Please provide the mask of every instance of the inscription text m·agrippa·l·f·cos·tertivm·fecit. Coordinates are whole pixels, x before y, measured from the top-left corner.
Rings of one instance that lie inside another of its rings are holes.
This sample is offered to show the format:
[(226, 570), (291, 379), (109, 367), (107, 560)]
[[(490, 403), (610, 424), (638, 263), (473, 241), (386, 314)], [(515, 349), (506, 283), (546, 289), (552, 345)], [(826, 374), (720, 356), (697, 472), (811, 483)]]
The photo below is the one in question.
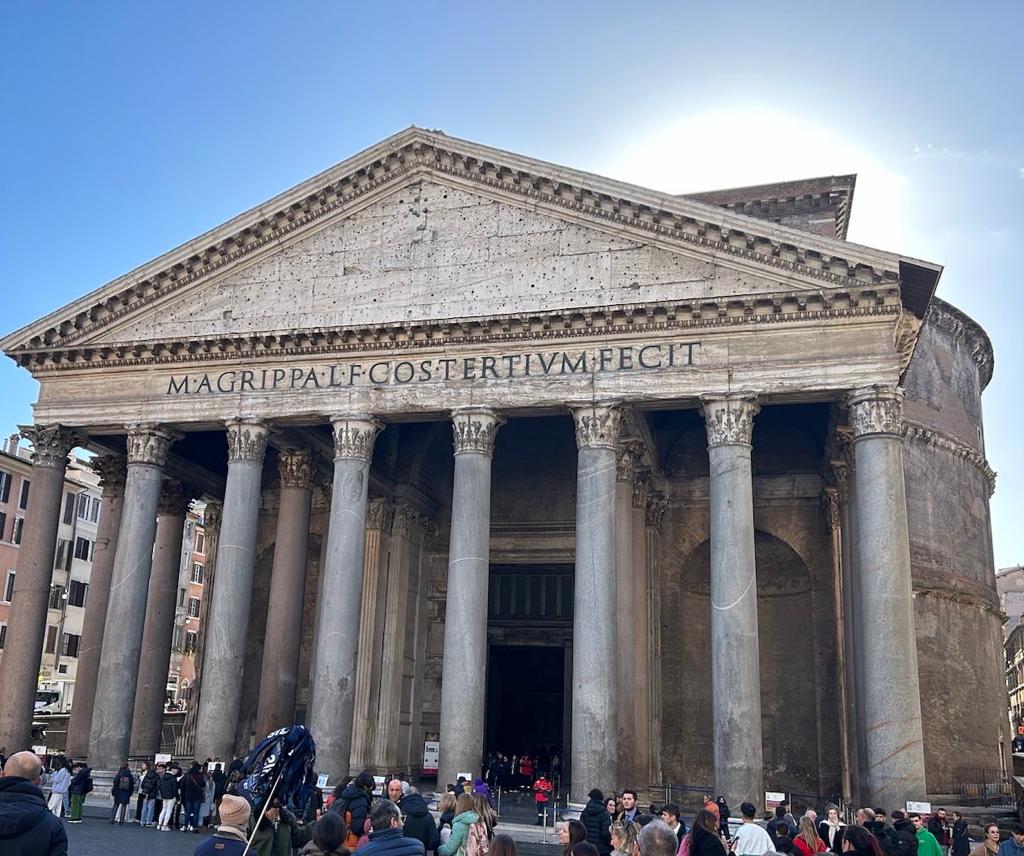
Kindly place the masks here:
[(588, 348), (570, 351), (547, 351), (490, 355), (438, 356), (424, 358), (348, 361), (314, 365), (276, 366), (173, 375), (168, 380), (166, 395), (210, 395), (277, 390), (300, 390), (427, 383), (523, 379), (633, 371), (688, 368), (698, 364), (701, 342), (694, 341)]

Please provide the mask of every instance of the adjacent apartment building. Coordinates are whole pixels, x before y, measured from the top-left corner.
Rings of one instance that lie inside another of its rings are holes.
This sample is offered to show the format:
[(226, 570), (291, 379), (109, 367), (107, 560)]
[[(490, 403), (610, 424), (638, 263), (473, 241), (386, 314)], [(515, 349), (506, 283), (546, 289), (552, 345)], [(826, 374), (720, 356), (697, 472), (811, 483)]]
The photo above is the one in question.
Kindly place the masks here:
[(167, 700), (168, 710), (186, 710), (196, 675), (196, 655), (200, 622), (200, 609), (206, 590), (206, 536), (203, 524), (204, 505), (197, 503), (188, 512), (184, 528), (173, 646), (168, 679)]

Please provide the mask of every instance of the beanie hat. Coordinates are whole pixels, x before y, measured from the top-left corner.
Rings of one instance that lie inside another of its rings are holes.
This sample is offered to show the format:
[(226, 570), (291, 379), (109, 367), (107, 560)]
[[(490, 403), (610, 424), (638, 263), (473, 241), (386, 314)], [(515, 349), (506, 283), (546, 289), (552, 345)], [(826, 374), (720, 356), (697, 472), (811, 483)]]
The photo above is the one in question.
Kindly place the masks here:
[(227, 794), (223, 796), (219, 809), (219, 813), (221, 824), (231, 826), (243, 830), (247, 828), (251, 814), (251, 807), (247, 800), (241, 797)]

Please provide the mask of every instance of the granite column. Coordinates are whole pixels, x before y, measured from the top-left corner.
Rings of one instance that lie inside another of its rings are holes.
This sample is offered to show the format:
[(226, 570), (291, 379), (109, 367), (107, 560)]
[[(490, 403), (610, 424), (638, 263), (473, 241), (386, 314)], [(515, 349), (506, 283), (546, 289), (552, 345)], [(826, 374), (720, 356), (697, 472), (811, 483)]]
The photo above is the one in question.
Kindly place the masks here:
[(41, 653), (43, 644), (68, 455), (75, 443), (71, 430), (59, 425), (21, 427), (21, 433), (33, 442), (30, 496), (23, 529), (24, 535), (20, 546), (4, 650), (0, 666), (0, 747), (5, 747), (8, 755), (29, 748)]
[(268, 427), (261, 420), (232, 419), (227, 424), (228, 470), (216, 559), (216, 577), (207, 622), (203, 669), (203, 683), (196, 726), (195, 757), (210, 757), (226, 762), (233, 758), (239, 713), (255, 561), (256, 533), (259, 511), (263, 464), (268, 438)]
[(257, 716), (257, 738), (279, 728), (293, 724), (298, 686), (298, 671), (305, 592), (309, 526), (312, 497), (312, 458), (308, 450), (281, 450), (278, 455), (280, 496)]
[(318, 746), (318, 768), (329, 775), (332, 785), (349, 774), (352, 741), (356, 661), (362, 592), (369, 476), (374, 442), (382, 426), (378, 419), (364, 413), (349, 413), (332, 418), (335, 458), (327, 549), (320, 587), (320, 612), (314, 645), (314, 669), (311, 676), (310, 727)]
[(439, 781), (455, 781), (459, 772), (479, 776), (482, 763), (486, 691), (487, 631), (490, 531), (491, 466), (496, 434), (504, 419), (492, 410), (482, 407), (466, 407), (453, 411), (452, 419), (455, 459), (443, 655)]
[(134, 706), (152, 563), (158, 504), (161, 489), (162, 471), (170, 445), (178, 435), (165, 428), (147, 425), (129, 427), (127, 438), (127, 472), (122, 520), (116, 548), (90, 735), (89, 762), (95, 770), (114, 770), (128, 758)]
[(727, 794), (734, 805), (747, 801), (759, 806), (763, 799), (763, 760), (757, 595), (754, 540), (751, 441), (754, 418), (760, 409), (755, 398), (747, 392), (701, 397), (706, 424), (710, 467), (710, 575), (712, 672), (717, 686), (728, 689), (713, 693), (713, 748), (716, 792)]
[(872, 805), (900, 805), (926, 797), (921, 711), (908, 526), (902, 453), (902, 391), (897, 386), (880, 384), (856, 390), (848, 399), (855, 460), (857, 563), (858, 581), (854, 588), (859, 624), (857, 664), (870, 664), (870, 679), (863, 680), (863, 747), (866, 763), (866, 794)]
[(616, 659), (615, 607), (616, 587), (615, 523), (616, 495), (616, 448), (618, 444), (621, 411), (615, 403), (590, 403), (573, 406), (578, 451), (574, 598), (572, 692), (571, 800), (582, 804), (591, 788), (611, 789), (617, 783), (616, 671), (607, 665)]
[(636, 724), (634, 717), (635, 691), (637, 674), (634, 657), (635, 643), (635, 629), (641, 617), (633, 604), (633, 585), (636, 576), (632, 506), (636, 468), (640, 453), (639, 445), (634, 441), (624, 441), (617, 451), (615, 503), (615, 651), (617, 751), (619, 777), (624, 781), (637, 781)]

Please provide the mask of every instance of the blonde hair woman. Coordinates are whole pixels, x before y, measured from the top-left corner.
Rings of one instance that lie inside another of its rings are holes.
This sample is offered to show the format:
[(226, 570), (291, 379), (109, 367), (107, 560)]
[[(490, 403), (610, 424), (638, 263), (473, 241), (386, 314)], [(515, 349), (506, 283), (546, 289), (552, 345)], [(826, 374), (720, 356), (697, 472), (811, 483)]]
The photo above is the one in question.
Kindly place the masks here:
[(640, 832), (639, 824), (631, 821), (615, 821), (610, 828), (611, 845), (613, 849), (612, 856), (633, 856), (633, 846)]
[(823, 852), (828, 849), (817, 833), (814, 821), (806, 815), (800, 821), (798, 834), (794, 839), (794, 845), (796, 856), (814, 856), (814, 854)]

